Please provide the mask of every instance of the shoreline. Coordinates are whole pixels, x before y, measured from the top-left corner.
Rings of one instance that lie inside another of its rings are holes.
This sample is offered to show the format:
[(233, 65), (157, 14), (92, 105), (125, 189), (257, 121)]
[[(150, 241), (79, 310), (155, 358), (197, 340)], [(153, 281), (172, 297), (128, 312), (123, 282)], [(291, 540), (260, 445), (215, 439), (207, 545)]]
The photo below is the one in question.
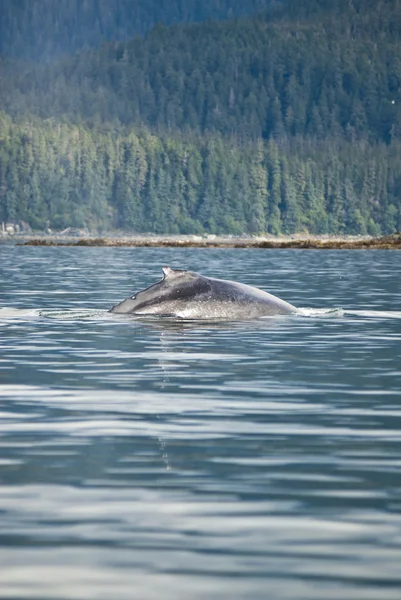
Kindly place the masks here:
[(327, 235), (317, 236), (300, 235), (275, 237), (275, 236), (242, 237), (209, 235), (205, 237), (193, 235), (171, 235), (127, 236), (107, 235), (103, 237), (78, 237), (57, 235), (35, 236), (31, 235), (19, 236), (0, 240), (5, 243), (13, 243), (20, 246), (45, 246), (49, 247), (62, 246), (103, 247), (179, 247), (202, 248), (228, 248), (305, 249), (401, 249), (401, 232), (391, 235), (375, 238), (371, 236), (331, 236)]

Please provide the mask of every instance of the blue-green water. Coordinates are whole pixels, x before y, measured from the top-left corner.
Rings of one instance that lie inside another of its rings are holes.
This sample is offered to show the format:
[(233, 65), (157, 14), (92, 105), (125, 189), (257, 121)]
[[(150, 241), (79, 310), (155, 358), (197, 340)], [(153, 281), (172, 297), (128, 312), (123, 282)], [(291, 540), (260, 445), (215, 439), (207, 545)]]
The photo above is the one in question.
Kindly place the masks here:
[[(396, 251), (334, 251), (71, 248), (0, 247), (0, 597), (10, 599), (267, 599), (397, 599), (401, 598), (401, 255)], [(300, 315), (243, 323), (204, 324), (138, 321), (105, 312), (110, 306), (160, 278), (162, 265), (189, 268), (210, 276), (232, 279), (260, 287), (306, 310)]]

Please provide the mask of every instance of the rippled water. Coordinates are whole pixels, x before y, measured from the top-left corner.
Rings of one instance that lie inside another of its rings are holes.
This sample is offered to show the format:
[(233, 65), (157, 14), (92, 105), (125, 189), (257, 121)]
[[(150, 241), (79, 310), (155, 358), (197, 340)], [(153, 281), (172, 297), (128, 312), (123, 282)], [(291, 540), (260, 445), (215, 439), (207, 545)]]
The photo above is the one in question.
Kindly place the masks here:
[[(0, 246), (0, 597), (27, 599), (170, 599), (233, 598), (310, 600), (323, 598), (384, 600), (401, 598), (401, 253), (394, 251), (231, 250), (82, 248), (39, 248)], [(107, 308), (160, 278), (162, 265), (189, 268), (210, 276), (228, 278), (259, 286), (304, 309), (300, 315), (240, 323), (182, 323), (136, 320), (107, 313)]]

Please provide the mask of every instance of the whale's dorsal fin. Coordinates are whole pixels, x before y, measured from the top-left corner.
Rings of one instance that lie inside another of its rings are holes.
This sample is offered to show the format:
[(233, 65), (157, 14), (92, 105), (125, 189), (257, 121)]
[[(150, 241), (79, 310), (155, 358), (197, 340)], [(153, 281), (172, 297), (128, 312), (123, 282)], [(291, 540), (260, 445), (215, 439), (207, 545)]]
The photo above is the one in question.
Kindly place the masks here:
[(192, 282), (198, 279), (206, 279), (201, 277), (198, 273), (190, 271), (183, 269), (174, 269), (163, 265), (162, 270), (164, 275), (162, 282), (170, 283), (177, 283)]
[(178, 276), (182, 276), (183, 274), (188, 273), (188, 271), (181, 269), (172, 269), (171, 267), (163, 266), (162, 269), (164, 275), (164, 279), (170, 279), (174, 278)]

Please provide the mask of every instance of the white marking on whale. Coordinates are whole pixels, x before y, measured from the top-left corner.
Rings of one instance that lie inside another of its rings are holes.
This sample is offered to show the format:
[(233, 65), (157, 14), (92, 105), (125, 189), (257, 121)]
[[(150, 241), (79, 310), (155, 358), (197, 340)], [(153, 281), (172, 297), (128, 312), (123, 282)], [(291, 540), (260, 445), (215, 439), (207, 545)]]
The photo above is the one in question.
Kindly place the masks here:
[(294, 306), (266, 292), (252, 286), (231, 281), (206, 277), (194, 272), (163, 267), (164, 276), (162, 280), (126, 299), (112, 308), (110, 312), (137, 315), (152, 315), (167, 316), (185, 319), (210, 319), (241, 320), (274, 315), (293, 314), (298, 311)]

